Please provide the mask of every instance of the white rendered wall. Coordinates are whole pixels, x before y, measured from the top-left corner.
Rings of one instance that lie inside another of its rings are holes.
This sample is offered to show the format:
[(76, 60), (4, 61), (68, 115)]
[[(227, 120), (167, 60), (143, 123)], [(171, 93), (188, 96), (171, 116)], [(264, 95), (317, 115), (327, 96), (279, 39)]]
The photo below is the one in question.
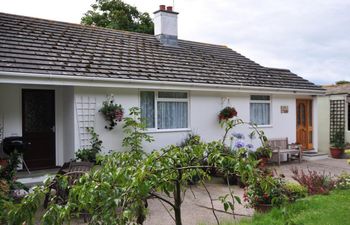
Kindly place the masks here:
[(330, 129), (330, 101), (329, 96), (319, 96), (318, 99), (317, 103), (317, 108), (319, 113), (318, 118), (318, 127), (319, 125), (318, 134), (318, 139), (319, 151), (323, 153), (329, 153), (330, 139), (329, 141)]
[[(200, 135), (204, 141), (208, 141), (217, 140), (222, 138), (224, 131), (219, 125), (217, 119), (218, 112), (224, 107), (229, 104), (235, 107), (238, 112), (239, 117), (246, 121), (249, 121), (249, 102), (250, 96), (247, 94), (221, 93), (207, 92), (189, 92), (190, 100), (190, 114), (189, 123), (190, 131), (158, 132), (149, 133), (154, 137), (155, 141), (150, 144), (145, 144), (145, 151), (151, 151), (172, 144), (180, 143), (186, 136), (190, 132)], [(75, 87), (75, 97), (83, 96), (88, 97), (96, 96), (97, 101), (96, 114), (95, 131), (99, 134), (105, 148), (104, 151), (115, 150), (119, 151), (124, 149), (122, 146), (122, 140), (124, 136), (122, 130), (122, 124), (118, 124), (114, 130), (110, 131), (104, 128), (106, 123), (102, 115), (98, 112), (107, 96), (111, 94), (115, 95), (115, 102), (123, 105), (126, 116), (130, 107), (139, 106), (139, 90), (135, 89), (91, 88)], [(277, 138), (288, 137), (290, 142), (295, 142), (296, 132), (296, 100), (294, 96), (287, 96), (277, 95), (271, 97), (272, 101), (271, 106), (272, 107), (271, 126), (262, 128), (269, 138)], [(77, 119), (75, 115), (75, 149), (80, 148), (80, 144), (77, 125)], [(248, 126), (235, 129), (238, 132), (248, 133), (252, 130)], [(288, 106), (290, 112), (282, 114), (280, 110), (280, 106)]]
[(69, 161), (74, 158), (75, 146), (74, 121), (74, 88), (72, 87), (63, 87), (62, 90), (62, 94), (63, 104), (62, 102), (63, 110), (63, 126), (64, 130), (63, 137), (63, 161), (65, 162)]
[(22, 136), (22, 129), (21, 96), (21, 89), (19, 85), (14, 85), (0, 84), (0, 120), (2, 119), (1, 116), (4, 118), (4, 137), (13, 136)]

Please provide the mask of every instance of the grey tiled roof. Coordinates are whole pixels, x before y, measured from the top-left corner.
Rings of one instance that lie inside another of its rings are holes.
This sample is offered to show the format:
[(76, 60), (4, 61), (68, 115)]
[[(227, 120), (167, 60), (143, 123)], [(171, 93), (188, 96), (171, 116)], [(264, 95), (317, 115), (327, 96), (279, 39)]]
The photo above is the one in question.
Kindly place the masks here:
[(350, 83), (348, 84), (334, 85), (328, 86), (324, 86), (325, 90), (326, 88), (326, 93), (327, 95), (344, 94), (349, 94), (350, 96)]
[(153, 35), (135, 33), (54, 21), (0, 13), (0, 71), (74, 76), (145, 80), (154, 81), (165, 81), (195, 83), (265, 87), (312, 90), (323, 90), (319, 87), (287, 70), (266, 68), (252, 61), (229, 48), (224, 46), (179, 40), (179, 47), (168, 47), (161, 45)]

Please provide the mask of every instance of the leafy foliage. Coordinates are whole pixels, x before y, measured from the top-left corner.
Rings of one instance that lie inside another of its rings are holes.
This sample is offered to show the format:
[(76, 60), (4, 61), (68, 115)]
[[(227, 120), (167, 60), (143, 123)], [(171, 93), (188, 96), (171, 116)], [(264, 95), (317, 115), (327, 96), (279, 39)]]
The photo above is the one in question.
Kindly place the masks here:
[(149, 142), (149, 143), (153, 141), (153, 138), (145, 132), (146, 130), (146, 125), (145, 121), (141, 118), (141, 114), (140, 109), (136, 107), (131, 107), (130, 110), (129, 117), (124, 118), (124, 123), (123, 130), (126, 135), (126, 136), (123, 140), (123, 147), (127, 147), (128, 148), (132, 151), (141, 152), (143, 152), (143, 148), (142, 145), (143, 141)]
[(96, 3), (91, 5), (92, 9), (86, 12), (81, 21), (82, 24), (115, 29), (122, 30), (137, 32), (142, 33), (153, 34), (154, 30), (154, 25), (150, 16), (148, 13), (143, 13), (138, 11), (137, 8), (130, 5), (120, 0), (96, 0)]
[(87, 130), (90, 134), (91, 136), (90, 140), (91, 146), (91, 148), (87, 148), (79, 149), (75, 154), (77, 159), (79, 159), (82, 161), (87, 161), (91, 162), (96, 163), (96, 158), (97, 154), (101, 152), (102, 146), (102, 142), (99, 138), (99, 135), (95, 132), (93, 128), (87, 128)]
[(344, 149), (345, 145), (345, 142), (344, 131), (337, 131), (331, 141), (332, 146), (337, 148), (340, 149)]
[(350, 81), (342, 80), (338, 81), (337, 80), (336, 85), (339, 85), (350, 84)]
[(265, 158), (271, 158), (272, 155), (272, 151), (270, 147), (266, 146), (262, 146), (258, 148), (257, 149), (255, 153), (255, 154), (258, 159)]
[(319, 173), (316, 171), (311, 171), (309, 168), (307, 173), (306, 173), (302, 170), (299, 171), (297, 168), (293, 168), (292, 171), (293, 175), (292, 178), (298, 182), (300, 184), (308, 189), (308, 193), (311, 195), (320, 194), (328, 194), (331, 190), (335, 188), (335, 180), (331, 177), (330, 173), (329, 175), (325, 174), (325, 172), (321, 173)]
[[(130, 108), (130, 116), (124, 119), (124, 131), (126, 135), (122, 144), (131, 151), (121, 152), (115, 152), (105, 156), (100, 155), (97, 160), (101, 164), (98, 168), (81, 177), (73, 186), (69, 187), (69, 193), (68, 200), (65, 206), (51, 203), (42, 218), (43, 224), (58, 224), (69, 223), (72, 218), (85, 214), (89, 214), (89, 224), (121, 224), (142, 224), (147, 214), (147, 201), (151, 198), (155, 198), (170, 206), (175, 214), (174, 220), (177, 225), (182, 224), (181, 213), (181, 208), (188, 186), (188, 181), (194, 177), (198, 177), (198, 182), (206, 189), (213, 208), (213, 200), (205, 184), (206, 180), (210, 179), (209, 171), (214, 168), (227, 177), (231, 175), (238, 175), (242, 181), (248, 184), (258, 182), (266, 189), (270, 188), (268, 179), (257, 179), (260, 171), (257, 167), (258, 161), (245, 148), (241, 148), (236, 151), (228, 151), (224, 144), (220, 141), (205, 143), (200, 140), (199, 136), (190, 136), (180, 145), (171, 145), (165, 148), (146, 154), (143, 150), (142, 145), (143, 141), (152, 141), (152, 137), (145, 133), (145, 125), (140, 117), (140, 112), (138, 108)], [(41, 198), (41, 193), (45, 193), (46, 188), (40, 188), (36, 194), (31, 194), (19, 205), (5, 207), (10, 210), (10, 215), (20, 214), (19, 208), (26, 205), (31, 209), (16, 217), (21, 221), (30, 223), (31, 217), (36, 209), (36, 201)], [(234, 214), (235, 204), (241, 202), (228, 185), (229, 195), (219, 197), (226, 210)], [(213, 213), (216, 217), (215, 210), (213, 209)]]
[(247, 188), (245, 188), (244, 199), (248, 204), (247, 206), (255, 208), (260, 205), (267, 205), (280, 206), (288, 201), (288, 197), (286, 194), (284, 189), (285, 183), (284, 179), (280, 176), (275, 178), (272, 173), (267, 173), (264, 171), (258, 171), (255, 175), (256, 177), (252, 178), (248, 184), (249, 184)]
[[(18, 166), (20, 162), (20, 158), (21, 154), (19, 152), (15, 151), (13, 151), (10, 155), (7, 166), (3, 167), (0, 167), (0, 180), (4, 186), (6, 184), (7, 187), (8, 185), (10, 192), (7, 193), (10, 194), (13, 190), (18, 189), (23, 189), (28, 190), (23, 184), (17, 181), (15, 176), (17, 172), (17, 166)], [(12, 196), (8, 196), (6, 197), (10, 197)], [(1, 193), (0, 195), (1, 197)]]
[(289, 202), (293, 202), (297, 200), (298, 199), (303, 198), (307, 196), (308, 192), (307, 188), (297, 183), (291, 182), (286, 182), (283, 188), (284, 188), (286, 194), (288, 198)]
[(35, 212), (38, 210), (42, 203), (45, 193), (44, 187), (36, 186), (31, 194), (25, 196), (21, 203), (15, 203), (8, 201), (9, 202), (4, 201), (2, 202), (3, 206), (3, 212), (7, 214), (7, 215), (3, 216), (5, 217), (9, 225), (13, 225), (22, 224), (25, 222), (27, 222), (24, 224), (33, 225), (35, 224), (34, 218), (35, 220)]

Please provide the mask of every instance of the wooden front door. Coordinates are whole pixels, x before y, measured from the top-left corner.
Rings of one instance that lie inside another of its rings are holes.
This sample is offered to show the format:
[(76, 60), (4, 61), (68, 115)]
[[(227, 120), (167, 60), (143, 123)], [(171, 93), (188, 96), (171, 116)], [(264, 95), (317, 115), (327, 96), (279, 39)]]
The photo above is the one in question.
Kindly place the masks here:
[(312, 100), (306, 99), (298, 99), (296, 102), (296, 107), (297, 105), (296, 112), (297, 127), (296, 131), (297, 143), (302, 145), (304, 151), (305, 150), (311, 150), (313, 147), (313, 137), (312, 139), (313, 133), (312, 102)]
[(26, 148), (24, 154), (24, 159), (30, 169), (38, 169), (51, 168), (55, 166), (55, 94), (53, 90), (40, 90), (24, 89), (22, 92), (22, 127), (23, 137), (26, 144)]

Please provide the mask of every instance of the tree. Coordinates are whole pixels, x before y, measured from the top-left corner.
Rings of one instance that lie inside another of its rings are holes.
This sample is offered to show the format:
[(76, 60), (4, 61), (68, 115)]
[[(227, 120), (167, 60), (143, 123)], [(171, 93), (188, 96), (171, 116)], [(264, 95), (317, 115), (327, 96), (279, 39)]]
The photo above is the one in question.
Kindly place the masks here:
[(131, 31), (135, 32), (153, 34), (154, 32), (154, 26), (153, 22), (148, 13), (143, 13), (138, 11), (136, 7), (127, 4), (120, 0), (96, 0), (96, 3), (91, 5), (92, 9), (86, 12), (82, 18), (81, 23), (85, 25), (91, 25), (121, 30)]
[(349, 84), (350, 82), (350, 81), (342, 80), (338, 81), (337, 80), (336, 85), (338, 85)]

